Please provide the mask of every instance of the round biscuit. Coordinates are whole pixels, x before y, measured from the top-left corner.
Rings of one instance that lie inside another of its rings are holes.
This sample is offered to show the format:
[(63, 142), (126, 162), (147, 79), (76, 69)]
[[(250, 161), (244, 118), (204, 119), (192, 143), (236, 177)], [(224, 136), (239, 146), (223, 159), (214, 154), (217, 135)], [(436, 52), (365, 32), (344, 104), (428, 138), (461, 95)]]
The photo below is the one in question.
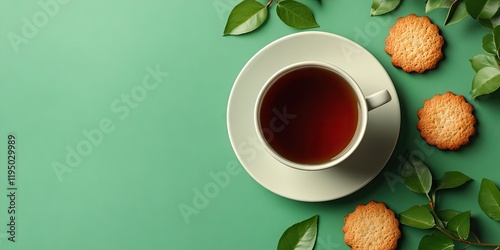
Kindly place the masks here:
[(413, 72), (422, 73), (428, 70), (435, 68), (438, 62), (443, 58), (442, 47), (444, 44), (444, 39), (440, 34), (438, 26), (432, 23), (427, 16), (418, 17), (414, 13), (407, 16), (398, 18), (395, 24), (390, 28), (388, 36), (385, 41), (386, 46), (385, 51), (392, 57), (391, 61), (394, 66), (400, 68), (406, 72)]
[(385, 203), (380, 202), (371, 201), (365, 205), (357, 205), (354, 211), (344, 217), (344, 225), (342, 229), (344, 233), (344, 242), (354, 250), (391, 250), (397, 248), (397, 241), (401, 236), (401, 232), (399, 228), (399, 221), (395, 216), (394, 211), (386, 207)]
[(475, 130), (476, 118), (473, 114), (473, 106), (465, 101), (465, 98), (461, 95), (456, 95), (449, 91), (441, 95), (437, 94), (431, 99), (424, 100), (424, 107), (417, 111), (417, 115), (419, 119), (417, 124), (417, 128), (420, 132), (421, 137), (429, 144), (435, 146), (441, 150), (456, 150), (460, 147), (469, 143), (469, 138), (475, 134)]

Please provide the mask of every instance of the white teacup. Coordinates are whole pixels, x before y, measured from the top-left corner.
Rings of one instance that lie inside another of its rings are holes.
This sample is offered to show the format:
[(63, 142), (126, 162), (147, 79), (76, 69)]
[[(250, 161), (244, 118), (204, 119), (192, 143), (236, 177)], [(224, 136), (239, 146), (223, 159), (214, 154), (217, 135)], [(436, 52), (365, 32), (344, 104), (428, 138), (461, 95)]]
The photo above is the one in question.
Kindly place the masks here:
[(306, 61), (286, 66), (274, 74), (265, 84), (259, 93), (255, 108), (255, 127), (259, 138), (267, 152), (279, 161), (288, 166), (303, 170), (319, 170), (329, 168), (337, 165), (349, 157), (358, 147), (364, 136), (368, 120), (368, 112), (390, 101), (392, 96), (385, 89), (366, 97), (355, 80), (339, 67), (324, 62)]

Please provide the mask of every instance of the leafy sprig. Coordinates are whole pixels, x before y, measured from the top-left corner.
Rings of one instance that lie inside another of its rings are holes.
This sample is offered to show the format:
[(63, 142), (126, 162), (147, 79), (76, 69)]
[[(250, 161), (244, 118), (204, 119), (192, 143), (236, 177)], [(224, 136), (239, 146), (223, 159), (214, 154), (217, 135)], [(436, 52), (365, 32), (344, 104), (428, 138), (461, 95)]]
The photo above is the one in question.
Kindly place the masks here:
[[(481, 242), (475, 233), (471, 231), (471, 211), (459, 211), (451, 209), (439, 210), (436, 205), (437, 203), (437, 195), (441, 190), (457, 188), (473, 180), (461, 172), (454, 171), (445, 173), (442, 178), (435, 181), (429, 168), (418, 156), (408, 153), (405, 158), (405, 162), (401, 171), (401, 176), (405, 185), (412, 191), (426, 196), (429, 201), (429, 204), (415, 205), (400, 214), (400, 219), (401, 224), (420, 229), (435, 229), (432, 233), (423, 237), (420, 242), (418, 249), (433, 250), (455, 249), (455, 242), (465, 243), (466, 247), (472, 245), (500, 249), (500, 244), (494, 244)], [(482, 179), (478, 201), (479, 205), (486, 215), (495, 220), (500, 222), (500, 192), (493, 182), (488, 179)]]
[(305, 29), (319, 27), (312, 12), (306, 5), (295, 0), (271, 0), (265, 5), (255, 0), (244, 0), (234, 7), (229, 16), (224, 31), (223, 35), (242, 35), (254, 31), (265, 23), (269, 15), (269, 9), (274, 2), (276, 5), (276, 12), (279, 18), (287, 25), (297, 29)]
[(471, 92), (473, 98), (482, 95), (491, 93), (500, 88), (500, 70), (499, 66), (500, 62), (500, 26), (497, 26), (492, 29), (492, 33), (485, 35), (482, 40), (482, 49), (489, 54), (486, 55), (482, 54), (474, 56), (470, 61), (471, 65), (476, 74), (473, 80)]
[[(469, 16), (478, 21), (481, 26), (491, 31), (491, 33), (486, 35), (482, 40), (483, 44), (482, 49), (489, 54), (487, 55), (480, 54), (470, 59), (471, 67), (476, 73), (472, 81), (472, 85), (470, 93), (473, 99), (479, 96), (489, 94), (497, 91), (500, 87), (500, 10), (500, 0), (427, 0), (425, 6), (425, 12), (427, 13), (440, 8), (448, 9), (444, 24), (445, 26), (457, 23)], [(372, 15), (382, 15), (394, 11), (400, 4), (402, 0), (373, 0), (371, 12)]]
[[(414, 154), (406, 153), (404, 163), (400, 173), (404, 184), (410, 190), (416, 193), (425, 195), (429, 201), (427, 204), (415, 205), (399, 214), (399, 220), (401, 224), (419, 229), (427, 230), (434, 229), (431, 233), (421, 238), (418, 248), (420, 250), (454, 250), (456, 243), (466, 244), (463, 250), (472, 245), (482, 247), (488, 247), (496, 250), (500, 250), (500, 244), (483, 243), (476, 234), (471, 231), (471, 225), (472, 211), (459, 211), (452, 209), (437, 209), (438, 195), (445, 190), (458, 188), (472, 181), (470, 177), (458, 171), (451, 171), (444, 173), (441, 179), (434, 179), (430, 169), (424, 161)], [(277, 250), (313, 250), (317, 239), (319, 215), (310, 218), (290, 226), (282, 235), (278, 244)], [(481, 182), (478, 198), (478, 202), (481, 209), (486, 215), (496, 221), (500, 221), (500, 191), (492, 181), (484, 178)]]

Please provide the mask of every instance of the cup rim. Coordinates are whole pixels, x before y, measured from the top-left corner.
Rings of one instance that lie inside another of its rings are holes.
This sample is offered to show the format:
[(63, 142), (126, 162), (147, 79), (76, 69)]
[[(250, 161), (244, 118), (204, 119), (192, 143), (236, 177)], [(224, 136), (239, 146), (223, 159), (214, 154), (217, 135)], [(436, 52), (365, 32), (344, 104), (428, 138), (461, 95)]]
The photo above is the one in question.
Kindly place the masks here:
[[(265, 83), (259, 92), (254, 108), (254, 127), (255, 127), (258, 139), (268, 153), (274, 158), (289, 167), (301, 170), (311, 171), (327, 169), (338, 165), (354, 153), (362, 141), (366, 130), (368, 118), (368, 109), (363, 92), (354, 79), (346, 72), (336, 65), (318, 61), (300, 61), (283, 67), (272, 75)], [(358, 108), (359, 106), (358, 125), (354, 135), (346, 148), (329, 161), (316, 164), (307, 164), (295, 162), (287, 159), (275, 151), (264, 137), (260, 124), (260, 108), (264, 97), (268, 90), (277, 79), (284, 74), (293, 70), (306, 67), (320, 67), (331, 71), (343, 77), (349, 84), (355, 93), (357, 98)]]

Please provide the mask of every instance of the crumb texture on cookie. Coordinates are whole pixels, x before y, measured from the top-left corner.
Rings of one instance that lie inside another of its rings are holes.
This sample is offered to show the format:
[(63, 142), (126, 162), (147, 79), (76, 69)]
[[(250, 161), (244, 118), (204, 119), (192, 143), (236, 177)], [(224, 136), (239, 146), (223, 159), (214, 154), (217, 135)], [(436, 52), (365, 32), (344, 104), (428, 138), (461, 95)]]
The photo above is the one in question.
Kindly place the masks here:
[(371, 201), (365, 205), (357, 205), (354, 211), (343, 218), (345, 223), (342, 229), (344, 233), (344, 242), (354, 250), (391, 250), (397, 248), (397, 241), (401, 236), (401, 232), (399, 228), (399, 221), (395, 216), (394, 211), (386, 207), (385, 203), (379, 202)]
[(407, 16), (398, 18), (394, 26), (390, 27), (389, 34), (385, 41), (386, 46), (385, 51), (392, 56), (391, 61), (394, 66), (400, 68), (406, 72), (413, 72), (422, 73), (427, 70), (435, 68), (438, 62), (443, 58), (442, 47), (444, 44), (444, 39), (440, 34), (438, 26), (432, 23), (430, 19), (426, 16), (419, 17), (413, 14)]
[(475, 130), (476, 118), (473, 114), (473, 106), (466, 102), (465, 98), (461, 95), (456, 95), (449, 91), (444, 94), (437, 94), (431, 99), (424, 100), (424, 107), (417, 111), (417, 115), (419, 119), (417, 124), (417, 128), (420, 132), (421, 137), (430, 145), (434, 145), (441, 150), (456, 150), (460, 147), (469, 143), (469, 138), (475, 134)]

